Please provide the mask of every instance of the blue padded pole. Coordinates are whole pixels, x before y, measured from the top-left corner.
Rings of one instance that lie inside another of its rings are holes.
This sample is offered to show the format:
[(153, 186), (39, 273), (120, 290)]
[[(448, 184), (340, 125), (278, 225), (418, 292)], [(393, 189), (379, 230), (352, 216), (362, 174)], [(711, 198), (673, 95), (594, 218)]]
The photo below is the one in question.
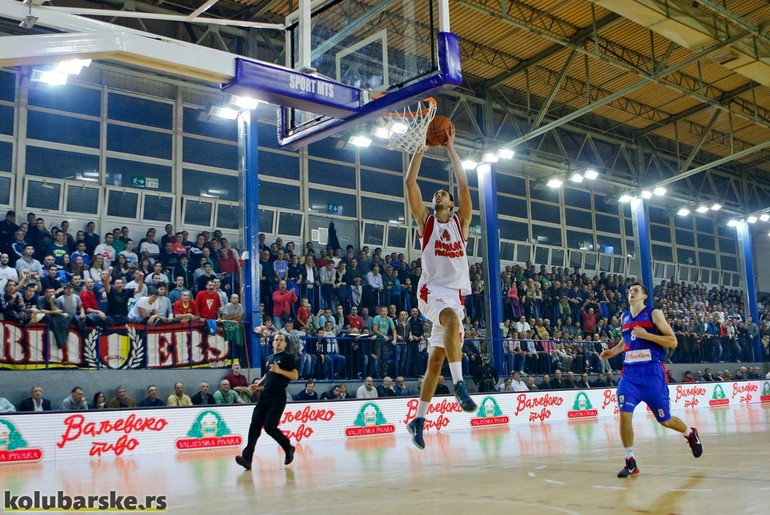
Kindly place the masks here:
[(648, 292), (648, 296), (647, 305), (654, 308), (653, 289), (654, 287), (653, 282), (652, 263), (651, 248), (648, 217), (644, 200), (640, 198), (634, 198), (631, 202), (632, 218), (634, 225), (636, 236), (636, 241), (639, 254), (642, 277), (640, 282), (644, 285)]
[[(742, 269), (742, 278), (745, 286), (746, 296), (744, 300), (744, 313), (750, 314), (755, 324), (759, 322), (754, 268), (753, 263), (753, 253), (751, 237), (748, 223), (744, 221), (740, 221), (736, 227), (739, 252), (743, 264)], [(763, 356), (763, 351), (760, 338), (757, 336), (752, 343), (754, 346), (754, 361), (761, 361), (761, 356)]]
[(485, 311), (488, 337), (492, 337), (493, 359), (496, 371), (499, 375), (503, 373), (503, 355), (501, 326), (502, 322), (502, 300), (498, 288), (500, 281), (500, 265), (496, 178), (495, 167), (494, 163), (483, 163), (476, 168), (478, 179), (482, 232), (484, 267), (487, 303), (485, 301)]
[(258, 269), (259, 253), (259, 216), (258, 205), (259, 193), (258, 170), (258, 123), (256, 110), (242, 110), (238, 116), (239, 172), (241, 177), (240, 200), (243, 210), (244, 248), (248, 250), (248, 259), (244, 262), (243, 285), (243, 302), (245, 314), (246, 338), (244, 344), (248, 346), (248, 354), (251, 358), (250, 368), (258, 368), (261, 362), (260, 347), (255, 334), (251, 329), (262, 323), (259, 309), (260, 285)]

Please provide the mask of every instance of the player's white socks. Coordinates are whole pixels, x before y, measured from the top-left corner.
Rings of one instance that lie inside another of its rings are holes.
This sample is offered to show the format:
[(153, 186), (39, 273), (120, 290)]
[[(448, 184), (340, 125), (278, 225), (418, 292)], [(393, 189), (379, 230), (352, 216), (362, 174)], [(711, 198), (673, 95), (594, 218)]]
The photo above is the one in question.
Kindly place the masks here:
[(687, 429), (683, 434), (685, 438), (690, 438), (688, 437), (692, 434), (692, 430), (691, 428), (687, 428)]
[(633, 457), (633, 447), (627, 447), (629, 448), (625, 448), (625, 455), (626, 459), (634, 458)]
[(453, 384), (463, 380), (462, 369), (462, 360), (457, 362), (449, 362), (449, 368), (451, 373)]
[(416, 418), (425, 418), (430, 403), (422, 400), (419, 400), (418, 405)]

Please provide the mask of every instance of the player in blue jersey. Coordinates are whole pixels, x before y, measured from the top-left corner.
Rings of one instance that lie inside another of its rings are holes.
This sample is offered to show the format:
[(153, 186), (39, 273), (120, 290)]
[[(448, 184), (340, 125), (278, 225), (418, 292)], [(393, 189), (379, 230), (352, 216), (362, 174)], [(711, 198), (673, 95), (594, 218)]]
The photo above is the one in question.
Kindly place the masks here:
[(617, 475), (622, 478), (638, 475), (639, 471), (633, 453), (633, 441), (634, 437), (632, 423), (633, 411), (639, 402), (646, 402), (660, 424), (683, 434), (687, 441), (695, 458), (701, 456), (703, 449), (696, 427), (689, 428), (680, 418), (671, 416), (669, 394), (665, 364), (666, 348), (676, 348), (677, 340), (673, 331), (660, 310), (647, 307), (645, 302), (648, 297), (647, 289), (640, 283), (633, 283), (628, 291), (629, 311), (624, 313), (622, 319), (623, 345), (619, 344), (613, 348), (602, 352), (600, 358), (605, 360), (625, 351), (623, 370), (617, 389), (617, 396), (620, 413), (620, 431), (622, 442), (625, 448), (625, 466)]

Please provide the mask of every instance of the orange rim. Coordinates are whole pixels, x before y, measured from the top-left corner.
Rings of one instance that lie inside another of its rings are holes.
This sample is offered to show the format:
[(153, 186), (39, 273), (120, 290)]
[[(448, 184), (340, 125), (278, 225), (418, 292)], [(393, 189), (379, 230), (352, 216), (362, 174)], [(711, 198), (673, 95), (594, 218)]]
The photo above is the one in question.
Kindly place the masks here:
[(413, 112), (408, 111), (404, 112), (393, 112), (383, 115), (384, 118), (415, 118), (425, 116), (430, 113), (431, 107), (436, 105), (436, 100), (432, 97), (427, 97), (420, 102), (427, 102), (430, 107)]

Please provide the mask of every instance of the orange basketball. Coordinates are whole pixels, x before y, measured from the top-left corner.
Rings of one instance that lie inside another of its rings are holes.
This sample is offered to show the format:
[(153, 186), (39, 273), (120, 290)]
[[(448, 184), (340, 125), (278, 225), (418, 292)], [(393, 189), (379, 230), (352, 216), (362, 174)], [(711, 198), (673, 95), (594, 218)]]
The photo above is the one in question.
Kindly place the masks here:
[(443, 145), (448, 141), (447, 132), (453, 125), (451, 121), (447, 116), (437, 115), (431, 122), (428, 127), (426, 137), (426, 144), (429, 146), (439, 146)]

